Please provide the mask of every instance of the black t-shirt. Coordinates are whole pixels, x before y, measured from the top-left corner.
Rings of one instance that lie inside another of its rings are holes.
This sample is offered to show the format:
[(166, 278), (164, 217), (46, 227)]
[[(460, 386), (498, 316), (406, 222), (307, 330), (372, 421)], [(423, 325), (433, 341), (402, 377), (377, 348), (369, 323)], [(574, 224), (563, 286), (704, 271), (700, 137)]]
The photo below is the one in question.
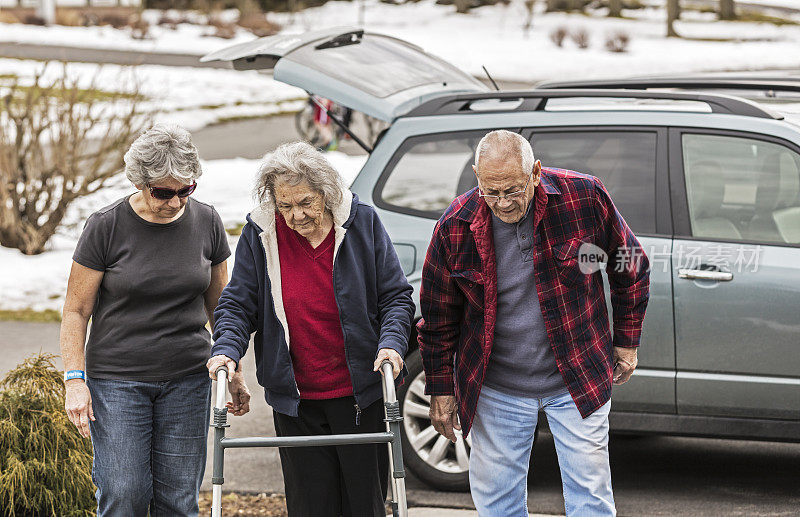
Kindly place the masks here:
[(166, 224), (148, 222), (135, 213), (127, 196), (95, 213), (87, 221), (73, 256), (74, 261), (89, 268), (105, 272), (93, 311), (91, 329), (86, 346), (86, 370), (90, 377), (125, 380), (154, 381), (168, 380), (203, 371), (210, 352), (210, 336), (205, 326), (207, 319), (203, 296), (210, 284), (211, 267), (228, 259), (230, 252), (224, 227), (219, 216), (212, 206), (190, 198), (178, 220)]

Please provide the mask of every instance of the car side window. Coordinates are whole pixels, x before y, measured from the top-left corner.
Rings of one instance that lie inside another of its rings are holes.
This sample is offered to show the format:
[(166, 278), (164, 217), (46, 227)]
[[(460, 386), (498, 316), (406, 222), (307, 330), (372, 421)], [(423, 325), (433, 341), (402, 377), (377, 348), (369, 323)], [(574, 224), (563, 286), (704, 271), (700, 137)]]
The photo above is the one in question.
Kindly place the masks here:
[(532, 142), (535, 157), (541, 161), (543, 167), (561, 168), (596, 176), (603, 182), (617, 208), (633, 231), (640, 234), (655, 233), (655, 190), (657, 133), (647, 131), (538, 131), (533, 129)]
[(690, 220), (693, 236), (736, 241), (752, 241), (768, 244), (800, 244), (800, 154), (778, 143), (736, 136), (684, 133), (681, 140)]
[(379, 206), (396, 211), (402, 211), (429, 218), (438, 219), (444, 211), (457, 196), (476, 186), (475, 176), (472, 167), (475, 147), (484, 133), (471, 132), (467, 133), (440, 135), (427, 135), (410, 139), (402, 145), (386, 172), (385, 181), (379, 183), (375, 198)]

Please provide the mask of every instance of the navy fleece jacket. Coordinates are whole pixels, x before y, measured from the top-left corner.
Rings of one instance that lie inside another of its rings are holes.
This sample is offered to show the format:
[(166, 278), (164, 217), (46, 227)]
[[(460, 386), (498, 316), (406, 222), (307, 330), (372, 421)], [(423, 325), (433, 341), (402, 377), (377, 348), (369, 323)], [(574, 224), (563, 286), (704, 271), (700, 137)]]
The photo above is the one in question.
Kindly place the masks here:
[[(357, 405), (363, 409), (382, 397), (380, 374), (373, 371), (373, 364), (379, 348), (392, 348), (402, 356), (406, 354), (414, 309), (412, 287), (408, 284), (390, 239), (373, 208), (358, 201), (358, 197), (344, 190), (345, 199), (333, 212), (336, 237), (333, 271), (333, 285), (344, 337), (345, 354)], [(230, 282), (224, 290), (214, 313), (215, 321), (211, 356), (223, 354), (238, 362), (247, 350), (251, 334), (255, 332), (254, 344), (258, 381), (264, 388), (266, 402), (280, 413), (296, 417), (299, 397), (289, 351), (290, 344), (280, 288), (280, 268), (274, 231), (274, 205), (266, 203), (249, 214), (236, 249), (235, 262)], [(406, 372), (404, 367), (398, 383)]]

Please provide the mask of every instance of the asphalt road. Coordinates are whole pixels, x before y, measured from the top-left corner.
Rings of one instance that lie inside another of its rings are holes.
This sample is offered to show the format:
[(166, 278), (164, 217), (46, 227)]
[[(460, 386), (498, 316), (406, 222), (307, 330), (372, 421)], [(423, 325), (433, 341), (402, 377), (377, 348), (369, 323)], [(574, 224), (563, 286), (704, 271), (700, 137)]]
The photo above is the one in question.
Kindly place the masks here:
[[(632, 438), (612, 437), (610, 448), (616, 501), (620, 516), (797, 516), (800, 510), (800, 444), (661, 437)], [(225, 490), (264, 492), (282, 492), (283, 486), (277, 451), (264, 449), (240, 449), (226, 453)], [(558, 515), (564, 512), (559, 473), (552, 438), (542, 432), (534, 450), (533, 472), (529, 480), (529, 511)], [(58, 324), (0, 322), (0, 349), (6, 358), (0, 365), (0, 376), (29, 355), (40, 351), (58, 353)], [(245, 357), (245, 372), (254, 395), (251, 413), (243, 417), (230, 417), (228, 436), (274, 436), (271, 413), (255, 380), (253, 354)], [(470, 494), (434, 492), (410, 474), (407, 483), (409, 503), (413, 505), (444, 506), (472, 508)], [(210, 457), (204, 487), (210, 488)]]

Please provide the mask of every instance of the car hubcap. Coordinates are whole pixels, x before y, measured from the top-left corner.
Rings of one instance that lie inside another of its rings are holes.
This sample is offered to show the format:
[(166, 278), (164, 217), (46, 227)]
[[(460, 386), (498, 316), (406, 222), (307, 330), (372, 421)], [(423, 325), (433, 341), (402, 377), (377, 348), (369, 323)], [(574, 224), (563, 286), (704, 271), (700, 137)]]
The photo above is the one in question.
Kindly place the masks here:
[(468, 471), (469, 454), (471, 446), (471, 439), (464, 440), (460, 431), (455, 431), (457, 439), (455, 444), (439, 434), (432, 425), (429, 417), (430, 403), (430, 397), (424, 393), (425, 387), (425, 376), (423, 371), (410, 383), (403, 406), (404, 429), (408, 440), (417, 455), (432, 467), (442, 472), (457, 474), (462, 474)]

